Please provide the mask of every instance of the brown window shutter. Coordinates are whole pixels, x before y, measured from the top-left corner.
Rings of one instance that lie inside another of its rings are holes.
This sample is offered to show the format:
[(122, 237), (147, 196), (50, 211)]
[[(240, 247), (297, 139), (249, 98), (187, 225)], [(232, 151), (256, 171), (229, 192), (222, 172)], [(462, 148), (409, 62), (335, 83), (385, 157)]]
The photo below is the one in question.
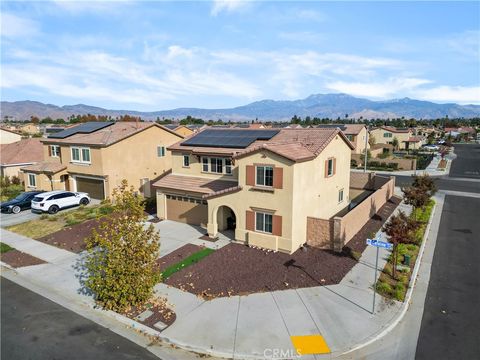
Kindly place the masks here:
[(247, 210), (246, 213), (246, 229), (250, 231), (254, 231), (255, 225), (255, 213), (252, 211)]
[(52, 156), (52, 152), (51, 145), (48, 145), (48, 154), (50, 158)]
[(272, 234), (278, 236), (282, 236), (282, 217), (278, 215), (273, 215), (272, 220)]
[(328, 177), (328, 158), (325, 162), (325, 169), (324, 173), (325, 177)]
[(283, 168), (277, 167), (274, 168), (273, 179), (273, 187), (277, 189), (282, 189), (283, 187)]
[(251, 165), (247, 165), (246, 168), (246, 185), (253, 186), (255, 186), (255, 166)]
[(333, 158), (333, 175), (337, 174), (336, 173), (336, 158)]

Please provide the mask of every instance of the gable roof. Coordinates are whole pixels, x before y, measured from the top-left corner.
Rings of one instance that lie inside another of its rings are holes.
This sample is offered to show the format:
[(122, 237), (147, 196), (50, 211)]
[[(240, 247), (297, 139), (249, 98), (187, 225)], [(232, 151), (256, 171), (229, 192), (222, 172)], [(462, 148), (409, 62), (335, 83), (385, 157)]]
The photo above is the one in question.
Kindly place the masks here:
[(19, 141), (8, 144), (1, 145), (0, 154), (1, 152), (0, 161), (2, 166), (17, 164), (35, 163), (43, 160), (43, 146), (39, 138), (31, 138), (27, 139), (23, 139)]
[(147, 129), (153, 127), (158, 127), (183, 139), (183, 136), (170, 129), (158, 124), (150, 122), (115, 122), (114, 124), (90, 133), (78, 133), (62, 139), (60, 138), (49, 138), (42, 140), (45, 143), (74, 144), (80, 144), (102, 146), (109, 146)]
[(21, 136), (22, 134), (18, 132), (7, 128), (1, 127), (0, 128), (1, 130), (12, 133), (16, 135), (17, 135)]
[(36, 164), (20, 168), (24, 172), (45, 173), (49, 173), (54, 174), (67, 168), (67, 166), (60, 163), (50, 162), (45, 162), (43, 161)]
[[(381, 129), (394, 133), (409, 133), (410, 131), (410, 129), (402, 129), (389, 126), (383, 126), (376, 128), (377, 129)], [(371, 130), (375, 130), (375, 128), (374, 129)]]

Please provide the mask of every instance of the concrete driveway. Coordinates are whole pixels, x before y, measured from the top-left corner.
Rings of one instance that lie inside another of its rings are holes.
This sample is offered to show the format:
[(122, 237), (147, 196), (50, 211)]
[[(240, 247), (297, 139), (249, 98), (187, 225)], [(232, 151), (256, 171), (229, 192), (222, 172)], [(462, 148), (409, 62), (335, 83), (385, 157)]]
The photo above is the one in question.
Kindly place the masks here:
[(6, 227), (10, 226), (36, 219), (41, 215), (33, 213), (32, 214), (31, 210), (24, 210), (17, 214), (13, 214), (1, 213), (0, 216), (0, 226), (2, 227)]
[(152, 225), (160, 232), (160, 257), (164, 256), (189, 243), (214, 249), (218, 249), (228, 244), (231, 240), (219, 233), (219, 240), (212, 242), (199, 239), (207, 233), (207, 230), (199, 226), (190, 225), (168, 220), (164, 220), (158, 223)]

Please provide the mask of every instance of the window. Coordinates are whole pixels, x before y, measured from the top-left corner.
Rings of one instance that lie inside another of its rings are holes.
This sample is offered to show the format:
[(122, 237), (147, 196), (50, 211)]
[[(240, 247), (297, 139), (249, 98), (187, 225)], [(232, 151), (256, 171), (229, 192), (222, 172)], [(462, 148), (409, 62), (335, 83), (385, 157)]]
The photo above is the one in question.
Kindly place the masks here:
[(157, 146), (157, 156), (160, 157), (164, 157), (165, 155), (165, 147), (163, 146)]
[(339, 203), (343, 202), (344, 191), (342, 188), (340, 191), (339, 189), (338, 197), (338, 201)]
[(327, 176), (332, 176), (333, 174), (333, 165), (334, 159), (332, 158), (330, 159), (328, 159), (328, 165)]
[(257, 212), (256, 213), (256, 218), (255, 227), (256, 231), (259, 231), (268, 233), (272, 233), (272, 218), (273, 218), (272, 214)]
[(30, 187), (36, 187), (36, 175), (34, 174), (28, 174), (28, 183)]
[(346, 136), (349, 141), (353, 141), (354, 140), (354, 136), (352, 135), (346, 135)]
[(391, 138), (392, 137), (392, 133), (386, 132), (384, 134), (384, 138)]
[(208, 158), (204, 157), (202, 159), (202, 171), (204, 172), (208, 172), (209, 170), (209, 166), (208, 162), (209, 164)]
[(256, 185), (272, 187), (273, 185), (273, 167), (269, 166), (257, 166), (256, 169)]
[(188, 155), (183, 155), (183, 167), (189, 167), (190, 165), (190, 156)]
[(210, 158), (211, 169), (209, 170), (213, 173), (223, 173), (223, 159), (219, 158)]
[(231, 161), (230, 159), (225, 159), (225, 173), (228, 174), (232, 174)]
[(52, 145), (50, 146), (51, 150), (51, 157), (60, 157), (60, 146), (58, 145)]
[(91, 162), (90, 152), (90, 148), (86, 148), (82, 147), (83, 148), (77, 147), (72, 147), (71, 150), (71, 158), (72, 162), (89, 163)]

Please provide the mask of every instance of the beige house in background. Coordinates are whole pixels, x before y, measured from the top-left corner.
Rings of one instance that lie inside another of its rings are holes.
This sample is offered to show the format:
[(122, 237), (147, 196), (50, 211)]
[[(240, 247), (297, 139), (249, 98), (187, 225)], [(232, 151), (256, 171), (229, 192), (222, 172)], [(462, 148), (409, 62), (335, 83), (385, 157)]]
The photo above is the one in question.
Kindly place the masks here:
[(20, 133), (25, 133), (30, 135), (34, 135), (40, 133), (40, 128), (39, 126), (32, 123), (28, 123), (24, 125), (18, 127), (18, 131), (22, 132)]
[(194, 130), (191, 129), (186, 126), (182, 125), (170, 124), (168, 125), (163, 125), (167, 128), (174, 131), (178, 134), (182, 136), (182, 137), (186, 137), (194, 133)]
[(420, 148), (423, 143), (423, 137), (419, 136), (413, 136), (413, 129), (402, 129), (393, 127), (386, 126), (370, 129), (370, 136), (374, 138), (377, 144), (392, 144), (394, 138), (398, 139), (398, 150), (410, 150), (416, 148), (416, 149)]
[(0, 150), (0, 162), (1, 176), (8, 176), (10, 177), (15, 176), (24, 177), (20, 170), (23, 167), (43, 161), (43, 146), (39, 138), (31, 138), (29, 139), (23, 139), (19, 141), (8, 144), (2, 144)]
[(207, 129), (168, 148), (172, 153), (172, 172), (163, 177), (154, 184), (157, 189), (157, 214), (159, 218), (172, 220), (205, 227), (210, 237), (216, 237), (219, 232), (225, 232), (239, 242), (272, 250), (292, 253), (307, 242), (307, 216), (329, 219), (347, 208), (349, 204), (350, 170), (350, 159), (353, 146), (338, 128), (321, 129), (292, 129), (260, 130), (238, 129)]
[(151, 183), (172, 168), (172, 155), (167, 151), (167, 147), (179, 141), (182, 137), (173, 131), (154, 123), (138, 122), (91, 122), (72, 127), (43, 139), (43, 151), (45, 161), (34, 165), (21, 168), (25, 175), (25, 184), (26, 190), (38, 189), (43, 190), (64, 190), (88, 192), (92, 198), (103, 199), (112, 195), (112, 191), (125, 179), (145, 197), (151, 197)]
[(10, 129), (7, 129), (2, 127), (1, 129), (0, 127), (0, 145), (13, 143), (16, 142), (20, 141), (22, 139), (22, 135), (19, 133)]
[(353, 144), (354, 148), (351, 153), (358, 154), (365, 154), (365, 145), (367, 148), (367, 150), (371, 148), (368, 142), (368, 130), (366, 125), (362, 124), (346, 124), (342, 126), (342, 130), (346, 136), (349, 141)]

